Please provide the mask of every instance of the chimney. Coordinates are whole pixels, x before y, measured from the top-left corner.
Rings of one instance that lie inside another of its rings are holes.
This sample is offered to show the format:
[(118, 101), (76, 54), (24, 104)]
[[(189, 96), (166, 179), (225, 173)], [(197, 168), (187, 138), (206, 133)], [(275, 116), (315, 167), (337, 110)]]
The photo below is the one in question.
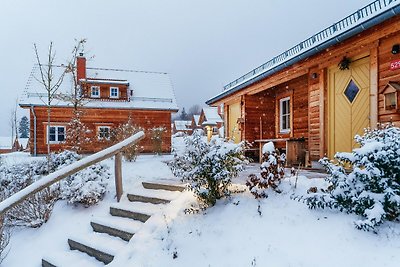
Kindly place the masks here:
[(80, 79), (86, 79), (86, 58), (85, 58), (83, 53), (79, 53), (79, 54), (76, 60), (77, 68), (77, 77), (78, 83)]

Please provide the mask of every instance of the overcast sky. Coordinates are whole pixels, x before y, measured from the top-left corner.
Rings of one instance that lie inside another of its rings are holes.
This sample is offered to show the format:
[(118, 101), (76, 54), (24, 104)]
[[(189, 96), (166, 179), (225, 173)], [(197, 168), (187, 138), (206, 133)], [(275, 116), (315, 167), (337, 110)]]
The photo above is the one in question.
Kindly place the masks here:
[[(54, 41), (58, 62), (63, 63), (69, 56), (76, 38), (87, 38), (86, 50), (95, 57), (87, 66), (110, 68), (122, 68), (138, 70), (165, 71), (170, 74), (179, 106), (188, 108), (194, 104), (205, 105), (204, 102), (220, 92), (223, 86), (228, 83), (313, 34), (371, 2), (372, 0), (199, 0), (112, 0), (0, 0), (0, 82), (1, 86), (0, 109), (0, 136), (10, 135), (10, 113), (15, 101), (22, 93), (35, 60), (33, 48), (33, 43), (37, 44), (44, 54), (50, 41)], [(28, 114), (21, 109), (19, 116)]]

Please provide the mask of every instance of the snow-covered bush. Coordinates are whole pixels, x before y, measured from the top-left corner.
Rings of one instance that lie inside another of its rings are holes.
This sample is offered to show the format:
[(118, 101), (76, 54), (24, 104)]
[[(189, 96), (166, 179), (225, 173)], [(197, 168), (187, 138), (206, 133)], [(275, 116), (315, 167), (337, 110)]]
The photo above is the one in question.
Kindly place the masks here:
[[(125, 123), (118, 125), (118, 127), (112, 129), (111, 134), (111, 141), (114, 143), (118, 143), (122, 141), (143, 130), (144, 129), (139, 126), (135, 125), (130, 116), (129, 115), (128, 121)], [(128, 147), (123, 150), (123, 153), (125, 160), (132, 162), (136, 160), (138, 154), (142, 148), (139, 144), (140, 143), (134, 143), (134, 144)]]
[(166, 128), (164, 127), (155, 127), (150, 129), (151, 134), (151, 138), (153, 146), (153, 149), (155, 153), (160, 154), (162, 153), (162, 140), (163, 136), (166, 132)]
[[(37, 193), (12, 209), (7, 214), (6, 221), (8, 225), (14, 225), (34, 227), (39, 227), (49, 219), (54, 205), (57, 200), (61, 198), (67, 200), (71, 203), (82, 203), (85, 207), (96, 203), (103, 197), (106, 190), (106, 180), (110, 176), (107, 165), (95, 164), (88, 168), (66, 178), (61, 182), (54, 185)], [(43, 176), (49, 174), (47, 160), (29, 162), (0, 167), (0, 190), (2, 198), (6, 198), (26, 187), (39, 179)], [(50, 172), (53, 172), (81, 159), (81, 156), (74, 152), (69, 151), (65, 151), (60, 154), (50, 154), (51, 167)]]
[(320, 161), (326, 168), (329, 174), (327, 180), (331, 185), (320, 193), (312, 194), (305, 199), (310, 208), (332, 208), (349, 213), (354, 213), (363, 217), (364, 219), (356, 221), (355, 225), (358, 229), (371, 230), (385, 221), (398, 221), (400, 213), (400, 129), (391, 125), (386, 125), (374, 130), (367, 130), (363, 136), (354, 137), (361, 148), (354, 149), (352, 153), (337, 153), (335, 156), (337, 163), (332, 163), (326, 157)]
[(47, 188), (39, 192), (28, 198), (7, 212), (7, 224), (14, 226), (26, 226), (28, 227), (37, 228), (44, 224), (49, 219), (55, 204), (59, 196), (59, 193), (51, 188)]
[(279, 193), (281, 192), (278, 187), (280, 183), (284, 176), (284, 168), (286, 160), (285, 154), (281, 154), (274, 146), (271, 141), (263, 146), (262, 152), (263, 154), (262, 163), (260, 167), (261, 171), (261, 178), (254, 174), (249, 175), (246, 185), (248, 186), (251, 193), (257, 198), (267, 198), (267, 189), (270, 188)]
[(206, 208), (215, 204), (216, 200), (231, 195), (228, 187), (231, 183), (231, 179), (238, 176), (239, 172), (243, 169), (243, 164), (247, 163), (244, 153), (243, 144), (235, 144), (216, 137), (214, 137), (208, 144), (206, 138), (196, 133), (191, 136), (185, 137), (185, 149), (183, 153), (174, 155), (174, 160), (169, 163), (171, 169), (175, 176), (182, 178), (182, 180), (190, 182), (190, 187), (196, 194), (201, 202), (202, 207)]
[(107, 179), (109, 179), (110, 175), (108, 166), (99, 164), (95, 164), (75, 174), (68, 177), (61, 182), (61, 198), (68, 200), (69, 203), (78, 203), (82, 204), (86, 207), (96, 204), (103, 198), (106, 191), (107, 183)]

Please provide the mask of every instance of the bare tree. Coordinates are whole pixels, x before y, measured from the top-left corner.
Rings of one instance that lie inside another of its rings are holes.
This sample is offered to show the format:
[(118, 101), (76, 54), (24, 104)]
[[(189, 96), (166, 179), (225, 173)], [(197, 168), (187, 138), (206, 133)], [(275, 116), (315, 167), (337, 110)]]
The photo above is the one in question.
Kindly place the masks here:
[(15, 105), (11, 110), (10, 118), (11, 134), (11, 146), (13, 146), (15, 140), (14, 139), (15, 136), (15, 139), (18, 139), (18, 132), (17, 117), (18, 99), (16, 99), (15, 104)]
[[(34, 49), (39, 70), (40, 76), (38, 77), (34, 77), (42, 86), (46, 92), (46, 99), (41, 98), (44, 103), (47, 107), (47, 138), (49, 134), (50, 130), (51, 114), (51, 107), (52, 101), (56, 98), (56, 94), (63, 81), (66, 71), (65, 69), (62, 69), (61, 74), (55, 75), (54, 71), (57, 66), (55, 64), (55, 58), (56, 54), (53, 48), (53, 42), (50, 42), (46, 59), (46, 63), (44, 65), (39, 55), (38, 49), (36, 44), (34, 44)], [(47, 148), (48, 169), (50, 170), (50, 143), (47, 139)]]
[(188, 114), (191, 118), (194, 115), (200, 115), (202, 109), (200, 105), (196, 104), (192, 106), (191, 106), (188, 111)]

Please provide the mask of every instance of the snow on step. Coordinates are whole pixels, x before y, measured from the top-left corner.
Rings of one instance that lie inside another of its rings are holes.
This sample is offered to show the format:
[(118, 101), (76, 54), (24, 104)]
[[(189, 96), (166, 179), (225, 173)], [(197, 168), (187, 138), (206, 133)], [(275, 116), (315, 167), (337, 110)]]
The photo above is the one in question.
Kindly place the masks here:
[(127, 218), (113, 216), (109, 215), (110, 216), (96, 217), (91, 220), (92, 222), (106, 226), (120, 230), (130, 233), (134, 234), (135, 233), (142, 227), (143, 223), (138, 221)]
[(152, 182), (142, 182), (142, 186), (147, 189), (163, 190), (174, 191), (179, 191), (181, 192), (185, 189), (185, 185), (178, 184), (174, 183), (166, 182), (168, 183), (160, 183), (159, 181), (156, 181)]
[(117, 237), (114, 237), (107, 234), (94, 232), (83, 236), (75, 236), (68, 238), (70, 239), (81, 244), (92, 248), (110, 255), (114, 256), (120, 251), (124, 248), (127, 243), (127, 242)]
[[(101, 267), (105, 265), (101, 262), (97, 261), (94, 257), (91, 257), (86, 254), (82, 253), (78, 251), (66, 251), (62, 252), (53, 252), (49, 255), (43, 257), (43, 260), (49, 263), (54, 266), (61, 267), (68, 267), (72, 266), (77, 267)], [(44, 266), (49, 266), (44, 263), (43, 267)]]
[(138, 213), (145, 214), (150, 216), (157, 212), (161, 211), (165, 206), (165, 204), (156, 204), (137, 202), (122, 202), (118, 203), (115, 203), (110, 205), (111, 208), (120, 209)]
[(181, 192), (177, 191), (159, 190), (147, 189), (145, 189), (141, 190), (135, 190), (131, 192), (128, 194), (137, 195), (148, 197), (162, 199), (171, 201), (175, 199), (179, 196)]

